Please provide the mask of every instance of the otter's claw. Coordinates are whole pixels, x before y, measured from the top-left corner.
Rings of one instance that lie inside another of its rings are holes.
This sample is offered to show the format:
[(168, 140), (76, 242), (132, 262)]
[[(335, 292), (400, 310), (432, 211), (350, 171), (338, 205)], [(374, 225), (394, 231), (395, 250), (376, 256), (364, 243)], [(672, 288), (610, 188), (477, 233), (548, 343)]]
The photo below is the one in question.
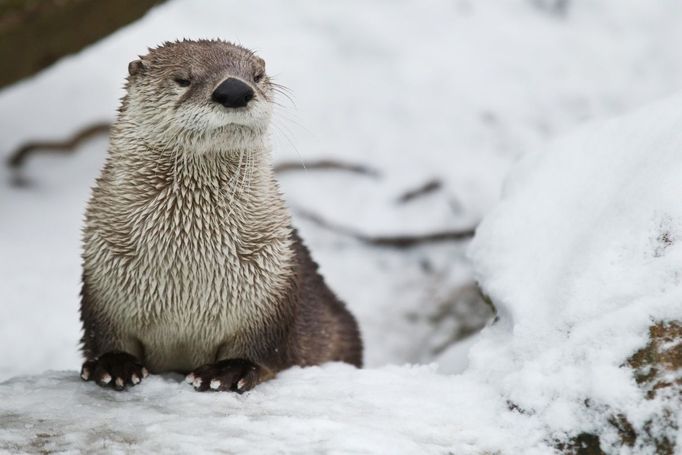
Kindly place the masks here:
[(257, 384), (261, 370), (259, 366), (245, 359), (230, 359), (211, 364), (205, 365), (196, 369), (187, 375), (186, 382), (191, 383), (196, 391), (233, 391), (238, 393), (242, 393), (251, 389)]
[(121, 352), (110, 352), (105, 354), (94, 360), (86, 361), (82, 367), (80, 376), (84, 381), (88, 381), (92, 380), (102, 387), (111, 387), (118, 391), (123, 390), (128, 386), (134, 386), (141, 382), (142, 378), (146, 377), (149, 373), (138, 361), (135, 357), (127, 353)]

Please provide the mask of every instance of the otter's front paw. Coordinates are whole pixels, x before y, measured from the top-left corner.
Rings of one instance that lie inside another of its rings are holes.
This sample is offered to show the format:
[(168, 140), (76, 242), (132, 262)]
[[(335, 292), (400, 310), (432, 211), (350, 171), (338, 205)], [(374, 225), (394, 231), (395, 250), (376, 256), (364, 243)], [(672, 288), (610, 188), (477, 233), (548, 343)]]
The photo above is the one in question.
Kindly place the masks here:
[(106, 387), (112, 387), (116, 390), (124, 390), (127, 385), (133, 386), (138, 384), (141, 380), (149, 375), (147, 369), (138, 361), (136, 357), (124, 352), (109, 352), (102, 355), (97, 359), (85, 362), (82, 367), (81, 374), (81, 378), (86, 381), (93, 380), (99, 385)]
[(229, 359), (215, 363), (205, 365), (196, 369), (187, 375), (186, 382), (192, 384), (197, 391), (233, 391), (240, 394), (251, 389), (258, 383), (261, 367), (245, 359)]

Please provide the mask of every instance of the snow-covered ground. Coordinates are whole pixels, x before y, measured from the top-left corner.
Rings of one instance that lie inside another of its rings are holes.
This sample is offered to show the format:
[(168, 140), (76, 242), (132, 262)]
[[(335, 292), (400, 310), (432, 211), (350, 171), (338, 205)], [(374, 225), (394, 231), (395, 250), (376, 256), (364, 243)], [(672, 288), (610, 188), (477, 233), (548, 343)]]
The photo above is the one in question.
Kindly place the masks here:
[[(125, 394), (83, 383), (73, 372), (16, 378), (0, 387), (1, 411), (0, 450), (56, 451), (77, 449), (86, 454), (101, 450), (120, 453), (133, 449), (145, 453), (371, 453), (384, 454), (453, 453), (462, 454), (493, 450), (516, 438), (514, 421), (520, 419), (507, 412), (503, 402), (496, 402), (486, 387), (438, 374), (428, 367), (387, 367), (360, 372), (347, 365), (329, 365), (321, 368), (295, 369), (285, 372), (275, 381), (261, 385), (256, 392), (245, 394), (199, 394), (182, 381), (182, 377), (154, 377)], [(490, 405), (480, 408), (482, 400)], [(540, 434), (530, 435), (537, 440)]]
[[(297, 222), (330, 284), (357, 314), (366, 343), (366, 371), (338, 365), (289, 372), (243, 396), (195, 393), (172, 377), (154, 378), (124, 395), (105, 391), (77, 381), (78, 351), (79, 230), (84, 202), (107, 148), (104, 137), (87, 143), (73, 156), (35, 156), (21, 172), (29, 187), (12, 187), (13, 176), (3, 167), (0, 176), (0, 380), (25, 374), (0, 385), (0, 450), (139, 449), (184, 452), (195, 449), (261, 453), (265, 450), (398, 453), (549, 453), (557, 440), (582, 432), (602, 433), (604, 448), (618, 437), (606, 419), (622, 412), (637, 431), (665, 405), (662, 398), (645, 401), (624, 361), (646, 342), (647, 327), (657, 319), (681, 319), (679, 273), (682, 214), (678, 207), (682, 158), (682, 98), (624, 119), (594, 126), (549, 146), (550, 141), (588, 119), (613, 116), (674, 92), (682, 86), (682, 56), (672, 43), (682, 42), (682, 5), (675, 1), (572, 1), (562, 15), (547, 0), (482, 1), (210, 2), (174, 0), (154, 10), (146, 18), (34, 78), (0, 92), (0, 157), (27, 139), (63, 137), (96, 119), (112, 119), (129, 59), (167, 38), (221, 36), (257, 49), (279, 81), (292, 89), (296, 106), (283, 99), (273, 128), (276, 161), (327, 158), (362, 163), (380, 170), (380, 179), (330, 172), (309, 171), (281, 175), (282, 186), (291, 208), (311, 210), (330, 220), (371, 234), (412, 233), (473, 226), (497, 203), (504, 176), (514, 161), (526, 154), (505, 187), (506, 197), (483, 222), (472, 249), (477, 278), (498, 306), (501, 320), (478, 336), (453, 344), (457, 334), (467, 329), (468, 303), (473, 275), (464, 244), (447, 243), (405, 250), (369, 247), (297, 218)], [(397, 204), (399, 195), (434, 178), (442, 180), (442, 190), (407, 204)], [(438, 367), (385, 366), (436, 361)], [(680, 425), (679, 403), (672, 401), (673, 417)], [(71, 372), (39, 374), (51, 368)]]

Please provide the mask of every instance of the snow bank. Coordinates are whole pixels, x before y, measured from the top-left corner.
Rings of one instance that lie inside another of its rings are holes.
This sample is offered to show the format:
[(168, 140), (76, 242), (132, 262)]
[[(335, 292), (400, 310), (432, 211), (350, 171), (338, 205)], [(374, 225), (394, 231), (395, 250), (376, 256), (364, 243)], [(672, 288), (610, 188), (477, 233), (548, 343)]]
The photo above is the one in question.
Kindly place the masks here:
[[(666, 421), (652, 424), (659, 439), (675, 440), (682, 418), (679, 388), (674, 399), (664, 389), (656, 400), (648, 401), (636, 382), (632, 370), (625, 366), (633, 353), (647, 343), (648, 328), (656, 321), (682, 321), (682, 97), (678, 97), (629, 116), (587, 128), (563, 140), (546, 152), (526, 157), (508, 179), (504, 199), (480, 226), (470, 250), (480, 284), (497, 306), (501, 320), (472, 351), (472, 375), (478, 374), (495, 387), (521, 412), (541, 421), (549, 434), (587, 432), (601, 435), (604, 445), (621, 443), (616, 428), (607, 421), (622, 414), (639, 434), (645, 433), (645, 426), (664, 417), (664, 407), (672, 413)], [(645, 453), (645, 448), (635, 447), (632, 453)]]

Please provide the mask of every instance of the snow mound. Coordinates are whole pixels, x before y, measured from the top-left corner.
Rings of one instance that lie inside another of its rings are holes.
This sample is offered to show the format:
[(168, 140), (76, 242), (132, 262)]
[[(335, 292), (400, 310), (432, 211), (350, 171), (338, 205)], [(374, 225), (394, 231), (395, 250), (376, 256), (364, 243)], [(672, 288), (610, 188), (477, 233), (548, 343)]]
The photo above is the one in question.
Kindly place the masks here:
[[(547, 152), (526, 156), (507, 180), (505, 197), (480, 226), (470, 250), (479, 282), (496, 305), (501, 320), (471, 352), (472, 374), (487, 372), (487, 381), (500, 389), (514, 409), (542, 422), (548, 435), (591, 433), (600, 435), (603, 449), (623, 444), (617, 427), (634, 430), (638, 437), (631, 453), (652, 453), (662, 440), (671, 446), (677, 437), (678, 450), (682, 450), (678, 429), (682, 421), (682, 402), (678, 388), (677, 395), (664, 387), (651, 401), (638, 385), (630, 365), (633, 353), (647, 344), (648, 328), (658, 322), (682, 321), (682, 97), (677, 97), (626, 117), (589, 127), (559, 142)], [(614, 426), (614, 415), (628, 423)], [(667, 380), (674, 381), (675, 370)]]

